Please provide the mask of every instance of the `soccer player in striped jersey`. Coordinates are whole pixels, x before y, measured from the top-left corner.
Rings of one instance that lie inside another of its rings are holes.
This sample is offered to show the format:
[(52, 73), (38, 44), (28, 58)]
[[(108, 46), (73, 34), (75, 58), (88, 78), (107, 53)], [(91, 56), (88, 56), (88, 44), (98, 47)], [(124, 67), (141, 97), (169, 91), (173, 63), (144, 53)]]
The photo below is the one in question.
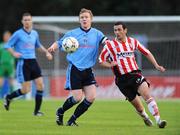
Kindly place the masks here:
[(107, 41), (99, 57), (99, 61), (101, 65), (107, 67), (112, 68), (112, 70), (115, 76), (115, 82), (116, 84), (124, 95), (135, 108), (137, 113), (142, 117), (144, 121), (147, 126), (152, 126), (153, 124), (145, 110), (141, 101), (140, 96), (146, 101), (148, 108), (150, 112), (154, 117), (156, 122), (160, 129), (165, 127), (167, 123), (165, 120), (161, 120), (160, 118), (160, 114), (156, 102), (152, 96), (150, 95), (149, 88), (149, 84), (143, 76), (136, 62), (134, 52), (135, 50), (139, 50), (154, 66), (158, 71), (164, 72), (165, 68), (157, 63), (154, 57), (151, 52), (147, 49), (137, 40), (131, 37), (127, 37), (127, 28), (125, 24), (121, 22), (116, 22), (114, 25), (114, 33), (116, 37), (111, 41)]
[(103, 43), (106, 39), (106, 38), (102, 32), (96, 29), (91, 27), (93, 15), (91, 11), (87, 9), (83, 8), (79, 13), (79, 17), (80, 27), (73, 29), (68, 32), (61, 38), (56, 42), (52, 44), (50, 48), (48, 50), (51, 52), (55, 51), (58, 48), (62, 49), (62, 42), (65, 37), (75, 37), (78, 41), (80, 46), (79, 46), (78, 50), (73, 53), (71, 53), (67, 54), (67, 60), (69, 64), (66, 75), (66, 84), (65, 89), (70, 91), (71, 95), (71, 96), (67, 98), (63, 105), (59, 108), (57, 110), (56, 114), (57, 118), (56, 123), (59, 125), (63, 125), (63, 116), (66, 111), (76, 104), (80, 102), (80, 103), (75, 110), (73, 114), (70, 118), (67, 123), (67, 126), (70, 126), (77, 125), (76, 120), (79, 117), (85, 112), (88, 110), (88, 109), (92, 104), (95, 99), (96, 95), (96, 87), (95, 85), (96, 83), (92, 69), (92, 68), (95, 64), (98, 56), (98, 53), (99, 45)]
[(38, 33), (32, 27), (32, 17), (30, 13), (24, 13), (22, 16), (22, 21), (23, 27), (18, 30), (15, 32), (13, 34), (5, 46), (5, 47), (14, 57), (18, 59), (16, 71), (17, 77), (18, 82), (22, 84), (22, 88), (15, 91), (10, 94), (8, 94), (5, 98), (4, 106), (6, 110), (9, 110), (10, 104), (12, 100), (13, 99), (17, 97), (21, 96), (27, 93), (31, 90), (31, 80), (34, 80), (37, 90), (35, 98), (35, 104), (34, 115), (37, 116), (42, 116), (43, 114), (40, 110), (41, 105), (42, 101), (43, 91), (43, 79), (41, 74), (41, 70), (36, 60), (35, 50), (37, 47), (40, 51), (44, 52), (48, 60), (52, 60), (52, 55), (44, 48), (40, 42)]

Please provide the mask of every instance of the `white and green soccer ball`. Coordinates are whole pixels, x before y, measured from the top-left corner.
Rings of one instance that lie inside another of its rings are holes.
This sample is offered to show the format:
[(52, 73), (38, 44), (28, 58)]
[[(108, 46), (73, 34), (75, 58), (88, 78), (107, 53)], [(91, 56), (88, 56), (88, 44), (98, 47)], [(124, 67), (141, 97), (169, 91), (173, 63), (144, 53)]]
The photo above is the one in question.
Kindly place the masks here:
[(64, 51), (68, 53), (72, 53), (76, 51), (78, 48), (79, 47), (79, 43), (76, 38), (72, 37), (67, 37), (63, 40), (62, 44), (62, 47)]

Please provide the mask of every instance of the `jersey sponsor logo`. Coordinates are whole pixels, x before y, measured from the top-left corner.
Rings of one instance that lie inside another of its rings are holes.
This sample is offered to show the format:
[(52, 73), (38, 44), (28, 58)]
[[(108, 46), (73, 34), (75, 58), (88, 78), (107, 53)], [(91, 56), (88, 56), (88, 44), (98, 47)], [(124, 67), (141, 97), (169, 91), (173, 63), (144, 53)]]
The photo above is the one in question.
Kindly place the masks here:
[(79, 48), (95, 48), (95, 46), (87, 45), (80, 45)]
[(122, 58), (123, 56), (123, 58), (127, 57), (131, 57), (135, 55), (134, 54), (133, 52), (118, 52), (117, 55), (118, 58)]
[(26, 44), (25, 43), (24, 48), (33, 49), (34, 49), (34, 45), (30, 44)]

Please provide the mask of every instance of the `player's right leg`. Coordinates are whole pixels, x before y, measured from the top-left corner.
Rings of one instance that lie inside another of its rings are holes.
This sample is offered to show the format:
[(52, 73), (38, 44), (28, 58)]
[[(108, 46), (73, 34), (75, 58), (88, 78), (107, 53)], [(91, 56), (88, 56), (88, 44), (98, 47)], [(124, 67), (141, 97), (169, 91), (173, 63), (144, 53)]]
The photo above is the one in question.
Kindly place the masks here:
[(12, 99), (23, 95), (29, 92), (31, 88), (31, 84), (29, 79), (30, 75), (30, 71), (27, 70), (30, 68), (26, 67), (27, 63), (26, 65), (27, 62), (25, 60), (21, 59), (19, 59), (17, 65), (16, 74), (18, 82), (22, 84), (22, 89), (19, 89), (15, 91), (10, 94), (9, 94), (5, 97), (4, 106), (6, 110), (9, 110), (9, 107)]
[(31, 82), (29, 81), (22, 83), (22, 89), (19, 89), (15, 91), (10, 94), (8, 94), (5, 98), (4, 102), (4, 106), (6, 110), (9, 110), (10, 104), (12, 100), (13, 99), (17, 97), (21, 96), (29, 92), (31, 87)]
[(73, 114), (70, 118), (67, 123), (67, 126), (78, 126), (77, 122), (76, 124), (76, 119), (83, 115), (89, 108), (93, 103), (95, 99), (96, 95), (96, 86), (93, 84), (87, 86), (84, 86), (83, 90), (85, 95), (85, 96), (84, 100), (77, 106)]
[(148, 115), (145, 110), (140, 98), (138, 97), (140, 96), (136, 96), (131, 102), (130, 100), (131, 103), (135, 108), (137, 112), (142, 118), (146, 126), (153, 126), (153, 123), (150, 119)]
[(63, 116), (65, 112), (66, 111), (72, 107), (80, 101), (82, 100), (83, 94), (82, 89), (77, 89), (79, 90), (72, 90), (71, 92), (71, 96), (67, 98), (65, 102), (63, 103), (62, 107), (58, 108), (56, 112), (56, 118), (57, 116), (56, 123), (59, 125), (63, 125)]
[(71, 96), (67, 98), (65, 102), (63, 103), (62, 107), (58, 108), (56, 112), (56, 118), (57, 116), (56, 123), (59, 125), (63, 125), (63, 118), (64, 112), (71, 108), (72, 107), (80, 101), (82, 100), (83, 94), (82, 89), (82, 85), (81, 81), (82, 81), (81, 75), (81, 71), (78, 70), (74, 65), (70, 64), (69, 65), (67, 69), (66, 76), (66, 90), (69, 90), (71, 95)]

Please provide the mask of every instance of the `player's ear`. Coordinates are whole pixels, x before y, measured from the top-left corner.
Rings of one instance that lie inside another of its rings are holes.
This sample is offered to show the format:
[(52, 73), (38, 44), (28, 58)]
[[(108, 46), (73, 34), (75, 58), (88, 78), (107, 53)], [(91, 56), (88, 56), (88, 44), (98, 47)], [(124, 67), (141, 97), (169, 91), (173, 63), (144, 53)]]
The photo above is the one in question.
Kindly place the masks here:
[(126, 27), (124, 30), (127, 35), (127, 33), (128, 31)]

